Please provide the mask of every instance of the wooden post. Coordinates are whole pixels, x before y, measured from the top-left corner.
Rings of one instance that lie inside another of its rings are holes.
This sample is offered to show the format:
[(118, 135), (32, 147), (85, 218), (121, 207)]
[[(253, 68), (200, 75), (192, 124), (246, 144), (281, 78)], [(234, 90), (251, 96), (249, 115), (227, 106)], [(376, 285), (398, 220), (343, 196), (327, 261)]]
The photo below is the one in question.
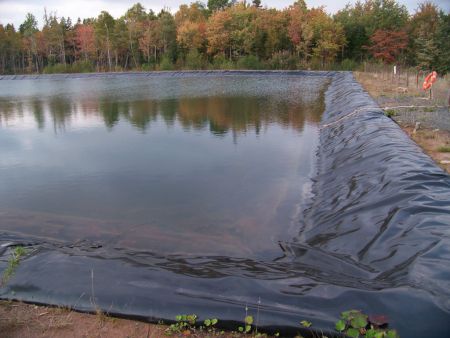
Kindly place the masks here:
[(407, 67), (406, 76), (406, 87), (409, 88), (409, 70)]
[(432, 88), (430, 88), (429, 93), (429, 98), (431, 101), (433, 96), (432, 95)]

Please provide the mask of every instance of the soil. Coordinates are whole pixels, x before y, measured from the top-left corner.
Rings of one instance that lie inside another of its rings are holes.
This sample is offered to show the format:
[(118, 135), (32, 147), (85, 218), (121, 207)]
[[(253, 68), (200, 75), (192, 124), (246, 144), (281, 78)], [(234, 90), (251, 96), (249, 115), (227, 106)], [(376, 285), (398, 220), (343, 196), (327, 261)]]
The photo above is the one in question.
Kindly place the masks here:
[(423, 151), (431, 157), (442, 169), (450, 173), (450, 152), (446, 152), (441, 149), (450, 147), (450, 110), (448, 103), (450, 92), (450, 78), (440, 78), (433, 87), (433, 95), (430, 100), (428, 91), (427, 94), (417, 87), (415, 76), (410, 76), (408, 81), (405, 77), (392, 78), (389, 74), (354, 72), (355, 78), (361, 83), (364, 88), (376, 101), (379, 105), (389, 112), (393, 120), (401, 127), (403, 131), (421, 147)]
[(402, 126), (402, 128), (430, 157), (434, 159), (437, 164), (448, 173), (450, 173), (450, 152), (445, 152), (439, 151), (439, 147), (446, 147), (450, 149), (450, 132), (445, 130), (419, 129), (414, 134), (414, 127), (405, 125), (407, 126)]
[[(57, 338), (61, 337), (68, 338), (136, 338), (189, 337), (200, 338), (216, 337), (233, 338), (241, 338), (246, 335), (235, 332), (225, 332), (217, 330), (212, 332), (186, 330), (179, 333), (173, 333), (167, 332), (168, 326), (111, 317), (101, 313), (93, 314), (81, 313), (65, 308), (44, 306), (11, 301), (0, 301), (0, 337), (5, 338)], [(272, 338), (265, 334), (260, 337)]]
[(165, 334), (165, 326), (108, 317), (102, 314), (93, 315), (74, 312), (67, 309), (33, 305), (15, 302), (0, 301), (0, 327), (1, 337), (8, 338), (18, 337), (23, 338), (40, 338), (63, 337), (67, 338), (74, 337), (112, 337), (110, 338), (118, 337), (137, 337), (141, 338), (146, 337), (167, 337)]

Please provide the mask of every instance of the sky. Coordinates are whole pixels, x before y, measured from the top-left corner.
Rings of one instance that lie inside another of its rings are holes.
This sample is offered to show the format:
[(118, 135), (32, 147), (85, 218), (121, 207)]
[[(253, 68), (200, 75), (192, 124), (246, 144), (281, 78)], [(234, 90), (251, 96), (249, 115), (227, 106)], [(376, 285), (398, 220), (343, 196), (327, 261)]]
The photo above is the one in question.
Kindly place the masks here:
[[(192, 2), (191, 0), (84, 0), (73, 0), (69, 1), (59, 0), (0, 0), (0, 24), (13, 23), (17, 29), (24, 20), (27, 12), (30, 12), (34, 14), (41, 28), (45, 7), (48, 13), (55, 11), (58, 17), (62, 16), (71, 18), (74, 23), (79, 18), (96, 17), (102, 10), (106, 10), (113, 16), (117, 18), (124, 14), (134, 3), (139, 2), (148, 10), (151, 9), (158, 13), (162, 8), (167, 7), (173, 12), (177, 10), (180, 4), (184, 4)], [(325, 6), (328, 13), (334, 13), (341, 8), (343, 8), (347, 2), (354, 2), (354, 0), (306, 0), (309, 7)], [(269, 7), (275, 7), (281, 9), (290, 5), (296, 0), (262, 0), (262, 4)], [(419, 0), (396, 0), (400, 3), (405, 5), (412, 14), (417, 7)], [(450, 12), (450, 1), (446, 0), (434, 0), (433, 2), (446, 12)]]

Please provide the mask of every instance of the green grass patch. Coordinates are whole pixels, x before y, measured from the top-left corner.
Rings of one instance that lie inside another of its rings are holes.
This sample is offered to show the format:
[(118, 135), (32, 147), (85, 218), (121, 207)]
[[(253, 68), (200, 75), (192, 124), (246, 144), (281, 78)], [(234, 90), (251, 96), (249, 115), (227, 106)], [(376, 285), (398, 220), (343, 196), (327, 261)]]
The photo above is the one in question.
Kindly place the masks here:
[(16, 246), (12, 252), (11, 256), (8, 261), (8, 265), (4, 272), (3, 271), (2, 281), (2, 285), (5, 285), (14, 274), (16, 270), (19, 265), (21, 259), (27, 254), (27, 250), (23, 247), (19, 246)]
[(395, 110), (391, 109), (387, 109), (386, 111), (385, 109), (385, 116), (389, 117), (390, 118), (396, 115), (396, 114)]
[(446, 153), (450, 152), (450, 146), (442, 146), (437, 149), (439, 153), (440, 152)]

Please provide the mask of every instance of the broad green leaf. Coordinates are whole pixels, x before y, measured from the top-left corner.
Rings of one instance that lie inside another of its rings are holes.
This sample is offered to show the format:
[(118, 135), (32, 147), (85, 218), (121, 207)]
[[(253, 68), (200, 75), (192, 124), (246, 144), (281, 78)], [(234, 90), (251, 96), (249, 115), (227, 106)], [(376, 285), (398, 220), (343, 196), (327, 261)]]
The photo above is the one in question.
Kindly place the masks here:
[(343, 320), (339, 320), (338, 323), (337, 321), (335, 327), (337, 331), (341, 332), (345, 329), (346, 325), (344, 321)]
[(251, 325), (246, 325), (245, 328), (245, 332), (247, 332), (247, 333), (251, 331)]
[(208, 327), (211, 325), (211, 320), (209, 319), (207, 319), (204, 321), (204, 325)]
[(394, 330), (389, 330), (386, 335), (387, 337), (388, 338), (398, 338), (397, 332)]
[(367, 326), (367, 320), (366, 316), (360, 314), (356, 316), (351, 320), (351, 326), (358, 329), (361, 328), (363, 328)]
[(246, 316), (245, 319), (245, 323), (249, 325), (253, 324), (253, 317), (251, 316)]
[(375, 338), (377, 333), (377, 331), (373, 329), (370, 329), (366, 331), (366, 333), (365, 337), (368, 338)]
[(241, 332), (245, 331), (244, 330), (244, 328), (242, 327), (238, 327), (238, 331)]
[(182, 320), (182, 316), (181, 315), (177, 315), (176, 318), (177, 321), (181, 321)]
[(341, 313), (341, 318), (346, 320), (350, 320), (356, 316), (360, 314), (361, 314), (361, 312), (357, 310), (348, 310), (350, 311), (345, 311)]
[(218, 323), (218, 319), (215, 318), (211, 320), (211, 325), (216, 325)]
[(353, 328), (349, 328), (346, 333), (349, 337), (354, 338), (358, 338), (359, 336), (359, 332), (358, 330)]

